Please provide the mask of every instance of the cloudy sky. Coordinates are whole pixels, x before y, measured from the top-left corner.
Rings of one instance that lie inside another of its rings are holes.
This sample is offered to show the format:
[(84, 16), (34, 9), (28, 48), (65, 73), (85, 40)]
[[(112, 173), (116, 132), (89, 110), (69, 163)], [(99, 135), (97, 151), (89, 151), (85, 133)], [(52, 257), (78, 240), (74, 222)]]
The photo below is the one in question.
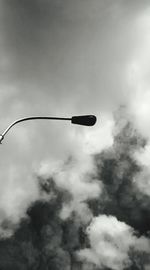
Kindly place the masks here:
[[(86, 190), (85, 199), (89, 196), (96, 196), (100, 193), (101, 187), (95, 183), (92, 186), (94, 195), (90, 195), (90, 187), (77, 180), (80, 174), (94, 170), (90, 154), (97, 153), (113, 144), (114, 113), (122, 106), (126, 106), (126, 118), (130, 119), (141, 135), (147, 139), (147, 145), (143, 153), (135, 153), (136, 159), (145, 166), (149, 166), (150, 140), (150, 123), (149, 119), (150, 107), (150, 81), (149, 77), (150, 67), (150, 0), (74, 0), (0, 0), (0, 128), (1, 132), (13, 121), (21, 117), (38, 115), (68, 117), (78, 114), (96, 114), (98, 123), (93, 127), (86, 127), (74, 126), (64, 122), (27, 122), (14, 127), (8, 134), (0, 147), (0, 218), (1, 222), (5, 217), (12, 218), (16, 223), (23, 215), (30, 203), (40, 197), (36, 178), (37, 174), (44, 175), (57, 170), (62, 162), (73, 156), (77, 162), (69, 175), (71, 179), (68, 187), (77, 198), (83, 197), (83, 193), (79, 189)], [(139, 185), (146, 193), (148, 182)], [(58, 185), (64, 185), (65, 181), (59, 180), (60, 176), (58, 175)], [(68, 215), (69, 210), (65, 209), (61, 216)], [(87, 211), (86, 206), (82, 205), (83, 209)], [(73, 183), (76, 178), (77, 186)]]
[(22, 198), (26, 198), (24, 191), (30, 182), (30, 187), (28, 196), (34, 199), (37, 195), (36, 184), (33, 179), (33, 175), (45, 163), (54, 160), (66, 159), (67, 156), (78, 155), (85, 156), (92, 152), (98, 152), (106, 146), (111, 145), (113, 141), (112, 134), (113, 121), (112, 112), (122, 105), (126, 105), (138, 127), (148, 135), (150, 125), (148, 120), (149, 104), (149, 46), (150, 8), (149, 1), (92, 1), (42, 0), (29, 1), (28, 0), (0, 1), (0, 70), (0, 106), (0, 113), (1, 117), (0, 126), (2, 131), (13, 121), (18, 118), (32, 115), (71, 116), (77, 114), (96, 114), (98, 119), (96, 126), (92, 128), (72, 126), (68, 123), (29, 122), (15, 127), (8, 135), (1, 148), (1, 174), (0, 178), (1, 188), (1, 199), (3, 207), (10, 214), (12, 205), (17, 205), (16, 200), (22, 202)]

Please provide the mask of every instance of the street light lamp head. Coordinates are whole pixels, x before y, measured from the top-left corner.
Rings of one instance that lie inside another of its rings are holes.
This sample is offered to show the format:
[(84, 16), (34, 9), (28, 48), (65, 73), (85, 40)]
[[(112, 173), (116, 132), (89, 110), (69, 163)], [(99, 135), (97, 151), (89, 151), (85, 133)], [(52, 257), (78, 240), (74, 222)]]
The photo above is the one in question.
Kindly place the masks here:
[(71, 118), (71, 122), (74, 124), (89, 126), (91, 126), (95, 125), (96, 121), (97, 120), (95, 115), (84, 115), (82, 116), (74, 116)]

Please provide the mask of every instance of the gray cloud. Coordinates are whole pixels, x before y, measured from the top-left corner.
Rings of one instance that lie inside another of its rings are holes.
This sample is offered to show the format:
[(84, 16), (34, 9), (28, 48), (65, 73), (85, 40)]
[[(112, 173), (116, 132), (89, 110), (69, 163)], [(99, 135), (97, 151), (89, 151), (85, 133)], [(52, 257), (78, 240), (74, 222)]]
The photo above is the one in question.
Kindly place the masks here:
[[(31, 110), (31, 101), (34, 100), (36, 104), (41, 97), (47, 109), (47, 97), (50, 103), (55, 102), (56, 108), (58, 102), (63, 105), (70, 101), (72, 106), (75, 102), (76, 106), (85, 110), (90, 106), (103, 107), (107, 104), (107, 109), (114, 103), (122, 101), (123, 89), (123, 71), (124, 65), (133, 46), (134, 38), (132, 38), (133, 31), (132, 27), (132, 23), (140, 8), (144, 8), (147, 2), (144, 1), (143, 5), (121, 1), (117, 1), (113, 4), (109, 1), (94, 1), (94, 4), (89, 1), (49, 1), (22, 1), (4, 1), (2, 5), (4, 11), (2, 22), (4, 26), (3, 32), (6, 61), (8, 66), (5, 75), (7, 82), (13, 83), (18, 90), (17, 98), (28, 106), (28, 110)], [(108, 95), (112, 101), (108, 101)], [(36, 107), (35, 111), (41, 110)], [(135, 10), (133, 13), (133, 6)]]

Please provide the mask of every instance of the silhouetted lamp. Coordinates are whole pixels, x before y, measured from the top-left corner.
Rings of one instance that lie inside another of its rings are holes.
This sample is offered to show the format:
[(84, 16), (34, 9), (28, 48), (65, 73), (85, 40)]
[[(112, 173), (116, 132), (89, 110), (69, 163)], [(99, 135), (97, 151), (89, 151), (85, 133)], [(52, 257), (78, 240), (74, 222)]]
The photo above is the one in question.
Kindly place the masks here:
[(12, 127), (18, 123), (25, 121), (32, 120), (67, 120), (71, 121), (72, 124), (75, 124), (89, 126), (93, 126), (96, 122), (96, 116), (92, 115), (85, 115), (81, 116), (74, 116), (70, 118), (51, 117), (28, 117), (19, 119), (10, 124), (5, 130), (1, 135), (0, 133), (0, 143), (1, 143), (5, 136)]

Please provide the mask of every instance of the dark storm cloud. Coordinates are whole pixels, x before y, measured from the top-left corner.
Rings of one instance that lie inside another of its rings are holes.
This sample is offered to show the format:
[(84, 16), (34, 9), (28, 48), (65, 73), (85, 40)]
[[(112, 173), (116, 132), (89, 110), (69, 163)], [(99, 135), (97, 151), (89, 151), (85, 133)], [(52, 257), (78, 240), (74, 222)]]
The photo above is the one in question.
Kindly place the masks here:
[[(98, 211), (96, 215), (100, 212), (103, 213), (107, 213), (107, 215), (114, 215), (120, 220), (131, 226), (141, 234), (149, 234), (150, 223), (149, 214), (150, 199), (149, 196), (145, 195), (138, 189), (134, 180), (143, 169), (143, 167), (138, 164), (134, 157), (135, 151), (144, 149), (146, 144), (146, 140), (139, 135), (137, 131), (132, 125), (131, 123), (124, 123), (120, 130), (119, 124), (120, 120), (116, 127), (117, 133), (114, 138), (114, 142), (113, 147), (97, 155), (95, 159), (98, 167), (99, 177), (104, 184), (104, 192), (99, 203), (94, 203), (94, 210)], [(143, 180), (141, 175), (140, 181), (144, 181)]]
[[(42, 193), (51, 194), (50, 200), (42, 201), (38, 200), (29, 207), (26, 213), (26, 219), (22, 219), (13, 236), (8, 239), (0, 239), (0, 266), (3, 270), (13, 266), (16, 269), (37, 269), (41, 270), (46, 269), (80, 269), (85, 270), (110, 269), (114, 270), (133, 269), (143, 270), (148, 266), (150, 258), (149, 253), (150, 248), (149, 233), (150, 224), (149, 219), (149, 210), (150, 202), (149, 198), (144, 196), (134, 188), (133, 177), (141, 169), (133, 158), (133, 154), (135, 149), (144, 147), (145, 143), (144, 139), (140, 137), (134, 128), (131, 123), (124, 123), (124, 126), (120, 128), (117, 122), (117, 130), (121, 130), (116, 134), (113, 147), (95, 157), (95, 161), (98, 168), (98, 172), (97, 179), (103, 182), (104, 187), (103, 192), (97, 200), (88, 202), (84, 198), (84, 203), (89, 203), (94, 216), (88, 224), (82, 223), (83, 212), (81, 217), (78, 216), (77, 212), (73, 211), (71, 215), (63, 220), (60, 215), (64, 202), (70, 206), (72, 199), (71, 193), (65, 185), (60, 188), (57, 181), (51, 177), (45, 179), (39, 178), (39, 186)], [(8, 230), (12, 225), (7, 219), (2, 225), (3, 230)], [(72, 162), (71, 159), (68, 163)]]

